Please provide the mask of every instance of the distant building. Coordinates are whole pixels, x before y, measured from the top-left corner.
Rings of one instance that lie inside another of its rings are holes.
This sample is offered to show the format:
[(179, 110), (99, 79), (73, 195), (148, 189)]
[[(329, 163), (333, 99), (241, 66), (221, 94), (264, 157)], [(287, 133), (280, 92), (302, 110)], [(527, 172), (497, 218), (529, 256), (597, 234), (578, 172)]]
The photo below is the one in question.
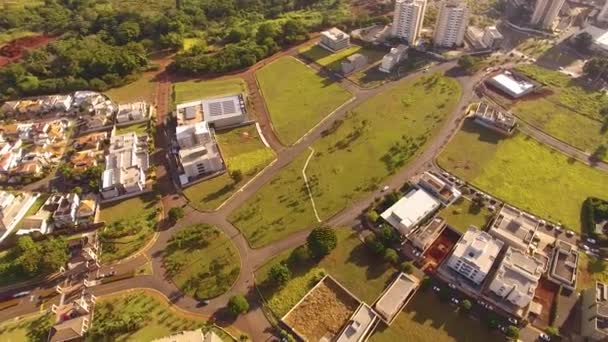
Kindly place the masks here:
[(436, 197), (446, 206), (450, 205), (460, 198), (461, 192), (453, 186), (445, 181), (439, 177), (429, 172), (425, 172), (420, 178), (418, 182), (419, 186), (430, 193)]
[(78, 195), (74, 193), (63, 195), (59, 196), (57, 207), (52, 215), (54, 224), (56, 228), (72, 227), (77, 225), (77, 212), (80, 205), (80, 199)]
[(325, 31), (321, 32), (320, 46), (331, 51), (334, 52), (350, 47), (350, 36), (344, 32), (335, 27)]
[(356, 53), (349, 56), (344, 59), (341, 63), (341, 69), (343, 74), (346, 75), (350, 74), (363, 68), (368, 64), (368, 60), (366, 56), (362, 54)]
[(582, 291), (581, 296), (581, 315), (580, 328), (581, 336), (589, 341), (606, 341), (608, 338), (608, 286), (604, 283), (596, 282), (594, 287)]
[(205, 120), (208, 125), (212, 126), (217, 129), (237, 125), (245, 121), (246, 117), (246, 107), (245, 100), (242, 94), (238, 94), (217, 98), (210, 98), (186, 103), (178, 104), (176, 110), (178, 126), (195, 124)]
[(504, 37), (498, 30), (495, 26), (490, 26), (485, 29), (481, 40), (484, 46), (488, 48), (495, 49), (499, 49), (502, 44)]
[(440, 208), (441, 204), (437, 199), (425, 191), (420, 189), (416, 189), (411, 191), (381, 214), (381, 217), (399, 231), (402, 235), (407, 237), (413, 230), (420, 223)]
[(395, 8), (393, 16), (392, 32), (392, 36), (405, 40), (411, 46), (415, 46), (422, 30), (425, 13), (427, 2), (426, 0), (396, 0), (395, 4)]
[(218, 336), (212, 331), (209, 331), (205, 333), (200, 329), (192, 331), (184, 331), (180, 333), (174, 335), (153, 340), (152, 342), (222, 342), (222, 339)]
[(378, 317), (372, 308), (363, 302), (352, 316), (336, 340), (336, 342), (361, 342), (366, 341), (372, 333), (375, 326), (378, 320)]
[(572, 35), (572, 39), (576, 39), (577, 36), (582, 33), (588, 33), (592, 38), (592, 43), (590, 49), (595, 52), (603, 54), (608, 54), (608, 30), (604, 29), (591, 25), (583, 28), (576, 33)]
[(489, 230), (489, 234), (501, 240), (510, 246), (524, 251), (528, 251), (528, 248), (536, 232), (539, 222), (539, 221), (515, 209), (504, 205), (494, 221)]
[(79, 341), (84, 339), (84, 335), (90, 328), (93, 322), (93, 315), (96, 299), (95, 295), (83, 293), (80, 298), (72, 302), (59, 306), (53, 304), (50, 309), (56, 316), (56, 322), (51, 329), (48, 340), (50, 342), (56, 342)]
[(482, 101), (476, 104), (473, 104), (471, 109), (473, 117), (476, 123), (505, 135), (509, 136), (513, 134), (517, 123), (517, 120), (515, 116), (507, 112), (501, 111), (500, 109)]
[(561, 9), (565, 2), (565, 0), (536, 0), (536, 4), (531, 18), (531, 24), (538, 27), (543, 29), (552, 30), (554, 22), (558, 15)]
[(461, 238), (456, 245), (452, 253), (447, 261), (447, 265), (453, 270), (470, 280), (475, 284), (480, 285), (489, 273), (503, 245), (503, 242), (495, 239), (487, 233), (471, 227), (467, 231)]
[(515, 306), (520, 308), (524, 308), (532, 302), (539, 280), (545, 269), (545, 263), (541, 260), (535, 258), (518, 249), (508, 247), (504, 257), (492, 281), (489, 286), (489, 290), (498, 296)]
[(442, 218), (436, 217), (430, 223), (425, 226), (421, 227), (417, 230), (411, 234), (410, 234), (408, 238), (411, 242), (413, 246), (417, 248), (423, 252), (427, 250), (434, 242), (440, 235), (447, 226), (445, 222)]
[(129, 133), (123, 135), (113, 136), (110, 141), (109, 153), (106, 157), (106, 168), (102, 175), (101, 194), (104, 199), (116, 197), (120, 195), (133, 193), (143, 191), (145, 187), (145, 173), (148, 169), (149, 165), (148, 146), (147, 136), (138, 137), (135, 133)]
[(465, 1), (457, 0), (444, 0), (440, 8), (437, 19), (434, 35), (434, 44), (437, 46), (449, 48), (462, 45), (469, 20), (469, 9)]
[(390, 52), (385, 55), (384, 56), (380, 65), (379, 70), (386, 73), (390, 73), (395, 66), (407, 58), (407, 53), (408, 47), (405, 45), (401, 44), (394, 48), (391, 48)]
[(387, 325), (391, 324), (411, 298), (412, 298), (419, 286), (420, 282), (416, 277), (401, 272), (398, 276), (385, 290), (374, 306), (379, 316)]
[(138, 102), (123, 104), (118, 105), (118, 111), (116, 115), (116, 119), (117, 123), (125, 123), (131, 121), (140, 121), (146, 119), (149, 115), (150, 107), (148, 103), (141, 101), (143, 102)]
[(224, 164), (213, 136), (207, 122), (203, 121), (195, 124), (180, 126), (176, 127), (176, 135), (179, 148), (179, 160), (184, 173), (180, 178), (182, 185), (187, 184), (190, 180), (199, 176), (216, 172), (224, 169)]
[(578, 252), (575, 246), (569, 244), (562, 240), (557, 240), (552, 254), (548, 276), (548, 279), (557, 284), (562, 286), (567, 289), (572, 290), (576, 289), (578, 262)]
[(521, 76), (510, 71), (506, 71), (492, 77), (488, 80), (486, 82), (511, 97), (516, 99), (524, 96), (532, 92), (536, 88), (534, 83), (530, 82), (528, 79), (521, 77)]

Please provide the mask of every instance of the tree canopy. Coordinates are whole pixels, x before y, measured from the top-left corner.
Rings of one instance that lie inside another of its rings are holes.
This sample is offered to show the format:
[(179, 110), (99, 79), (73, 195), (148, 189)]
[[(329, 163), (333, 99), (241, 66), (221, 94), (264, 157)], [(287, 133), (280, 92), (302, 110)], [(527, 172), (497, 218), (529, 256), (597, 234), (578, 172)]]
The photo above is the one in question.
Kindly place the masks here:
[(313, 229), (307, 238), (307, 245), (309, 252), (312, 257), (317, 259), (321, 258), (326, 255), (337, 246), (337, 237), (335, 232), (332, 228), (328, 227), (320, 227)]

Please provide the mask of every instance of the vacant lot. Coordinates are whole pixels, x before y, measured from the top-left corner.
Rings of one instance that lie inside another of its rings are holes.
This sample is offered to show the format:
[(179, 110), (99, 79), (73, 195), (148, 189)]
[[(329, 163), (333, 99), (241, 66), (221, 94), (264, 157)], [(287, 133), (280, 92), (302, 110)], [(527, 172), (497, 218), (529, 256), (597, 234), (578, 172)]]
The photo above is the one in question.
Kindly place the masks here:
[(140, 123), (134, 124), (126, 126), (121, 127), (117, 127), (116, 131), (116, 135), (120, 135), (130, 133), (134, 133), (139, 136), (144, 135), (148, 134), (147, 133), (148, 122), (142, 122)]
[[(237, 190), (253, 177), (274, 159), (275, 155), (271, 149), (266, 147), (262, 142), (259, 136), (255, 124), (243, 127), (237, 128), (225, 131), (217, 132), (216, 137), (220, 149), (228, 168), (228, 172), (216, 177), (196, 184), (189, 187), (184, 190), (185, 194), (194, 206), (200, 210), (214, 210)], [(238, 170), (242, 174), (241, 179), (235, 179), (229, 174)]]
[(154, 80), (155, 74), (150, 72), (142, 74), (140, 78), (133, 82), (121, 87), (112, 89), (105, 92), (112, 100), (120, 104), (133, 102), (144, 101), (151, 103), (155, 103), (156, 88), (157, 82)]
[(368, 64), (370, 65), (380, 60), (388, 52), (383, 49), (377, 49), (365, 48), (360, 46), (354, 45), (348, 48), (335, 53), (332, 53), (327, 50), (316, 45), (305, 47), (299, 50), (299, 53), (305, 57), (314, 61), (320, 65), (328, 68), (333, 71), (341, 71), (341, 62), (347, 57), (357, 53), (364, 55), (368, 58)]
[(233, 79), (213, 80), (209, 81), (201, 80), (196, 80), (173, 83), (173, 100), (175, 104), (202, 99), (208, 97), (216, 97), (224, 95), (231, 95), (247, 92), (244, 80), (237, 78), (231, 78)]
[[(391, 265), (383, 262), (369, 251), (352, 230), (347, 228), (336, 229), (338, 237), (338, 246), (318, 264), (310, 261), (297, 265), (288, 262), (291, 251), (282, 253), (257, 270), (255, 274), (257, 284), (263, 284), (260, 288), (264, 297), (267, 301), (269, 309), (279, 318), (286, 314), (314, 285), (324, 270), (333, 277), (361, 300), (371, 304), (376, 300), (392, 279), (396, 271)], [(294, 275), (284, 288), (279, 289), (263, 286), (271, 266), (280, 263), (286, 263)]]
[(301, 303), (285, 318), (285, 322), (299, 333), (310, 341), (318, 341), (327, 336), (334, 336), (338, 334), (343, 326), (358, 307), (359, 303), (337, 284), (328, 278), (325, 278), (312, 292), (307, 295)]
[(603, 122), (604, 119), (600, 113), (601, 109), (608, 107), (608, 96), (600, 92), (588, 90), (579, 85), (576, 81), (561, 73), (535, 66), (521, 66), (520, 70), (531, 77), (548, 85), (545, 96), (518, 101), (513, 104), (512, 111), (524, 120), (540, 128), (553, 136), (589, 153), (593, 153), (601, 145), (608, 146), (608, 133)]
[(198, 299), (206, 299), (215, 297), (227, 291), (238, 278), (240, 267), (240, 261), (238, 252), (228, 236), (211, 226), (201, 224), (188, 227), (175, 234), (171, 239), (164, 252), (163, 257), (164, 266), (174, 283), (185, 293)]
[(290, 145), (294, 143), (326, 116), (345, 102), (351, 97), (350, 93), (331, 81), (316, 74), (316, 72), (306, 66), (301, 62), (291, 57), (283, 57), (260, 70), (256, 74), (267, 105), (269, 109), (274, 130), (283, 144)]
[[(150, 341), (186, 330), (193, 330), (201, 328), (205, 331), (212, 330), (224, 341), (233, 341), (224, 331), (212, 326), (200, 316), (186, 314), (173, 308), (164, 297), (151, 292), (137, 291), (129, 294), (116, 295), (99, 298), (96, 307), (93, 327), (89, 333), (95, 340), (103, 337), (113, 341)], [(107, 331), (103, 328), (123, 321), (123, 317), (129, 317), (132, 324), (124, 332)]]
[(549, 220), (561, 222), (574, 231), (580, 232), (580, 212), (583, 201), (590, 196), (602, 197), (608, 190), (608, 174), (602, 172), (570, 159), (558, 152), (553, 150), (522, 134), (518, 134), (508, 139), (502, 139), (495, 134), (468, 121), (439, 157), (438, 161), (442, 167), (480, 188), (517, 207), (529, 211)]
[(470, 225), (474, 225), (480, 229), (484, 228), (493, 214), (485, 207), (481, 208), (475, 205), (469, 200), (463, 197), (461, 197), (452, 205), (441, 210), (438, 215), (446, 220), (449, 225), (464, 234), (468, 229)]
[(436, 295), (430, 291), (418, 291), (414, 297), (397, 317), (390, 327), (381, 324), (372, 336), (370, 341), (386, 342), (401, 341), (424, 342), (422, 341), (445, 342), (465, 341), (472, 342), (499, 341), (506, 341), (504, 337), (497, 333), (489, 332), (484, 324), (461, 314), (451, 305), (441, 302)]
[[(436, 74), (420, 77), (399, 83), (364, 103), (350, 113), (344, 120), (339, 122), (320, 139), (313, 144), (314, 152), (306, 172), (321, 219), (327, 219), (354, 201), (378, 187), (383, 180), (407, 164), (409, 160), (421, 151), (426, 142), (442, 124), (447, 114), (453, 111), (460, 96), (460, 87), (455, 80)], [(262, 246), (317, 223), (301, 173), (310, 151), (305, 151), (263, 187), (239, 209), (230, 215), (230, 220), (243, 231), (250, 243), (255, 247)]]

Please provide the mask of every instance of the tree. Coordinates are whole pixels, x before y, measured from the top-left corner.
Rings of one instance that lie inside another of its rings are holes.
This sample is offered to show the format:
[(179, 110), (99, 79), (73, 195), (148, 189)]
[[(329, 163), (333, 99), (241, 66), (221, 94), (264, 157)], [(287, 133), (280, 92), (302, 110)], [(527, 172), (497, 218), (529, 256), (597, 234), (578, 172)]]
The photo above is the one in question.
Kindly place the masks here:
[(115, 36), (119, 44), (126, 44), (138, 40), (141, 32), (140, 25), (136, 22), (131, 21), (127, 21), (122, 23), (117, 27)]
[(40, 248), (40, 267), (42, 272), (47, 273), (51, 273), (56, 272), (67, 263), (70, 257), (68, 243), (66, 239), (62, 237), (58, 238), (53, 238), (43, 241)]
[(459, 58), (458, 63), (459, 66), (467, 73), (471, 74), (477, 71), (480, 66), (480, 58), (467, 55), (464, 56)]
[(387, 248), (384, 253), (384, 261), (389, 262), (393, 264), (395, 264), (397, 263), (399, 258), (398, 254), (395, 250), (391, 248)]
[(237, 316), (248, 311), (249, 309), (249, 304), (247, 300), (244, 295), (240, 294), (238, 294), (233, 296), (229, 299), (228, 306), (229, 311), (235, 316)]
[(552, 337), (556, 337), (559, 336), (559, 330), (557, 327), (553, 326), (550, 326), (545, 329), (545, 333)]
[(173, 207), (168, 211), (168, 215), (170, 219), (172, 222), (176, 222), (180, 219), (184, 217), (184, 211), (182, 207)]
[(272, 285), (280, 288), (284, 286), (291, 278), (291, 272), (287, 266), (283, 263), (279, 263), (272, 266), (268, 273), (268, 279)]
[(242, 171), (239, 169), (237, 169), (230, 172), (230, 176), (234, 183), (238, 183), (242, 181), (243, 177)]
[(319, 259), (326, 255), (337, 246), (337, 237), (334, 230), (328, 227), (323, 226), (313, 229), (307, 238), (307, 244), (308, 250), (311, 256), (316, 259)]
[(593, 42), (593, 37), (587, 32), (583, 32), (579, 34), (574, 38), (574, 44), (576, 48), (581, 50), (582, 51), (588, 51), (591, 46)]
[(425, 275), (420, 284), (420, 289), (424, 291), (428, 290), (430, 287), (432, 283), (432, 279), (430, 277), (426, 276)]
[(71, 191), (75, 194), (79, 196), (81, 195), (83, 191), (81, 187), (77, 186)]
[(290, 254), (288, 258), (288, 263), (291, 265), (300, 265), (307, 261), (309, 261), (308, 260), (310, 256), (308, 250), (305, 246), (300, 246), (296, 248), (290, 253)]
[(472, 307), (472, 303), (467, 299), (461, 301), (460, 306), (461, 310), (466, 313), (470, 311)]
[(414, 267), (411, 262), (407, 261), (409, 262), (404, 262), (401, 264), (401, 268), (402, 272), (406, 273), (407, 274), (412, 274), (414, 269)]
[(18, 239), (17, 244), (18, 255), (17, 262), (21, 268), (24, 273), (30, 275), (35, 275), (39, 270), (41, 256), (40, 251), (40, 247), (34, 242), (30, 236), (23, 236)]
[(371, 209), (366, 212), (366, 217), (369, 222), (374, 223), (378, 221), (379, 217), (378, 213), (375, 210)]
[(385, 247), (374, 234), (367, 236), (365, 239), (365, 243), (366, 245), (374, 254), (379, 255), (384, 255)]
[(514, 340), (518, 340), (519, 338), (520, 331), (518, 330), (520, 329), (515, 326), (511, 325), (507, 327), (506, 331), (506, 335), (512, 339)]

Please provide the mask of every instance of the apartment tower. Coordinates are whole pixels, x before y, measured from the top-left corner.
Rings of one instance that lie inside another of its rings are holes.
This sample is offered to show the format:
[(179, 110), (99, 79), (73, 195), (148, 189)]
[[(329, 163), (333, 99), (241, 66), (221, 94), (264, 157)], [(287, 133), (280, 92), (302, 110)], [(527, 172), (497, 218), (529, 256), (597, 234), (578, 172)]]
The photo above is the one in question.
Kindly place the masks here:
[(597, 20), (603, 22), (607, 22), (608, 20), (608, 1), (605, 2), (607, 3), (605, 3), (597, 17)]
[(562, 7), (566, 0), (537, 0), (533, 14), (531, 20), (531, 24), (539, 27), (545, 29), (551, 30), (555, 19), (559, 13)]
[(434, 42), (435, 46), (448, 47), (458, 46), (462, 45), (469, 19), (469, 9), (464, 1), (458, 0), (445, 0), (441, 5), (434, 34)]
[(392, 35), (399, 38), (406, 40), (410, 46), (415, 45), (422, 29), (423, 22), (426, 8), (426, 0), (396, 0), (392, 30)]

